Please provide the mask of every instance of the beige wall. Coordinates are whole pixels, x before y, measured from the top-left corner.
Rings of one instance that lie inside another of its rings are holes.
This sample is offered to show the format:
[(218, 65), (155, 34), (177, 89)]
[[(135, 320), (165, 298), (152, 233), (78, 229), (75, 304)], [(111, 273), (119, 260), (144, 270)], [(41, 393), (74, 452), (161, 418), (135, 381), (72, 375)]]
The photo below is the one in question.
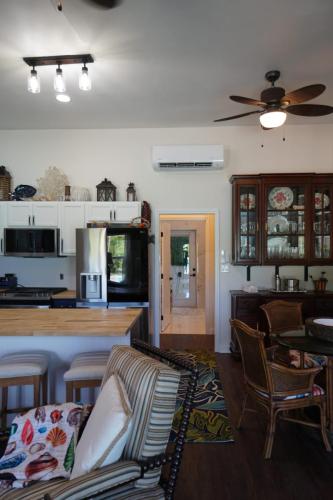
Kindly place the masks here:
[[(229, 178), (232, 174), (270, 172), (333, 172), (333, 125), (311, 125), (286, 126), (276, 130), (264, 131), (258, 126), (219, 126), (191, 128), (100, 130), (44, 130), (0, 131), (0, 163), (6, 165), (12, 174), (14, 184), (36, 184), (36, 179), (42, 175), (48, 166), (55, 165), (67, 174), (71, 185), (89, 187), (94, 197), (96, 192), (95, 185), (107, 176), (118, 187), (119, 199), (125, 199), (125, 190), (130, 180), (136, 183), (139, 200), (147, 200), (151, 203), (153, 212), (184, 209), (191, 211), (196, 209), (205, 212), (215, 208), (219, 211), (220, 219), (219, 249), (230, 255), (232, 238), (231, 227), (231, 189)], [(156, 144), (209, 144), (222, 143), (225, 148), (225, 169), (219, 172), (158, 173), (153, 170), (151, 162), (151, 147)], [(48, 284), (74, 286), (75, 259), (43, 259), (27, 264), (26, 259), (0, 258), (0, 272), (17, 272), (22, 284)], [(240, 288), (246, 281), (246, 268), (231, 266), (229, 273), (220, 273), (220, 302), (221, 324), (217, 332), (217, 348), (221, 351), (228, 351), (230, 330), (229, 326), (230, 306), (229, 290)], [(258, 267), (252, 269), (252, 282), (260, 286), (271, 286), (274, 267)], [(281, 274), (300, 279), (303, 286), (303, 267), (281, 268)], [(329, 281), (329, 288), (333, 288), (333, 268), (327, 268)], [(65, 281), (59, 281), (59, 272), (65, 272)], [(310, 274), (318, 275), (320, 269), (311, 268)]]

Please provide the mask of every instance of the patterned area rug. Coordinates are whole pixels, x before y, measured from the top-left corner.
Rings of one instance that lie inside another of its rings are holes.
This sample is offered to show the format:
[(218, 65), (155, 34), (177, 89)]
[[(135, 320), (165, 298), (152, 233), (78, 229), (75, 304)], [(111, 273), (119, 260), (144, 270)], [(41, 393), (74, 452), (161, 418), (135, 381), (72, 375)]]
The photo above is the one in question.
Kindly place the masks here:
[[(189, 425), (186, 436), (186, 442), (195, 442), (199, 443), (212, 442), (231, 442), (234, 440), (225, 402), (221, 382), (216, 367), (216, 359), (214, 353), (206, 351), (195, 351), (187, 352), (171, 351), (178, 356), (189, 359), (197, 363), (199, 370), (199, 375), (196, 393), (194, 397), (193, 406), (190, 417)], [(182, 409), (186, 388), (186, 380), (182, 377), (176, 405), (176, 411), (170, 436), (170, 443), (175, 441), (183, 408)]]

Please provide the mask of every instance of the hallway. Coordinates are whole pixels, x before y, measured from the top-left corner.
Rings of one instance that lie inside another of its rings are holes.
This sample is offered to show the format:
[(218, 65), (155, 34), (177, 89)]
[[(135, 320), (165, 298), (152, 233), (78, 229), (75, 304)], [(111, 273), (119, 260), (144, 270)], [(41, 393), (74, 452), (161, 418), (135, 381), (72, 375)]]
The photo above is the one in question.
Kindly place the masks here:
[(170, 322), (167, 327), (162, 333), (162, 335), (167, 334), (206, 334), (205, 319), (205, 312), (204, 308), (195, 308), (177, 307), (173, 307), (171, 311), (170, 318)]

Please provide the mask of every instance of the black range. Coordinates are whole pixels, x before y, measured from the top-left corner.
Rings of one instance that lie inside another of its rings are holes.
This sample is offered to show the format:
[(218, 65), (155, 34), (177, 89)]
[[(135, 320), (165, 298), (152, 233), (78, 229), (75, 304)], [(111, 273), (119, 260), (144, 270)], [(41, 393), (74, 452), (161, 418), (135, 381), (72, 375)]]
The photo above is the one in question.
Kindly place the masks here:
[(0, 291), (0, 307), (50, 307), (52, 296), (68, 289), (64, 288), (58, 287), (15, 287)]

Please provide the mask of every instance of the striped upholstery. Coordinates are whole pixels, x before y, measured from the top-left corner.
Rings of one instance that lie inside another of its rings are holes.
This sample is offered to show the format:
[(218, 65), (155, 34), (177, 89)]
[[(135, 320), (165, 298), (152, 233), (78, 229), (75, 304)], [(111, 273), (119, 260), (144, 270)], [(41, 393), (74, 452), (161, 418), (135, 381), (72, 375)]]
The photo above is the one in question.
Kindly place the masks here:
[(69, 370), (64, 373), (64, 378), (65, 382), (69, 381), (78, 380), (103, 379), (104, 373), (106, 368), (110, 353), (103, 351), (98, 352), (94, 352), (82, 353), (74, 357)]
[(0, 378), (22, 377), (27, 376), (34, 376), (43, 375), (47, 371), (48, 363), (48, 356), (42, 353), (27, 352), (25, 353), (14, 353), (3, 356), (0, 360)]
[[(0, 499), (12, 500), (42, 500), (44, 495), (48, 492), (51, 496), (52, 500), (60, 500), (69, 499), (74, 500), (84, 499), (113, 487), (138, 478), (141, 474), (141, 469), (139, 465), (132, 461), (120, 461), (116, 463), (97, 470), (78, 478), (72, 480), (58, 479), (51, 481), (40, 481), (35, 485), (27, 488), (19, 489), (13, 489), (7, 492), (0, 494)], [(105, 498), (112, 498), (109, 491)]]
[[(133, 415), (132, 419), (133, 427), (124, 450), (123, 458), (135, 460), (144, 459), (164, 452), (167, 445), (175, 409), (180, 373), (166, 365), (128, 346), (113, 346), (102, 386), (113, 372), (117, 372), (123, 381), (132, 407)], [(137, 481), (137, 486), (148, 487), (158, 485), (161, 469), (155, 469), (145, 474), (144, 478)]]
[[(133, 410), (132, 429), (121, 461), (72, 480), (59, 480), (42, 482), (22, 490), (11, 490), (0, 497), (9, 500), (42, 500), (44, 493), (50, 493), (52, 500), (73, 500), (86, 499), (93, 495), (98, 499), (137, 500), (161, 500), (165, 498), (163, 489), (158, 485), (161, 471), (160, 467), (148, 472), (141, 479), (141, 468), (135, 460), (147, 458), (164, 452), (167, 445), (175, 409), (180, 373), (166, 365), (127, 346), (114, 346), (112, 350), (103, 380), (102, 387), (111, 374), (116, 372), (123, 380)], [(110, 487), (112, 491), (105, 491)]]

